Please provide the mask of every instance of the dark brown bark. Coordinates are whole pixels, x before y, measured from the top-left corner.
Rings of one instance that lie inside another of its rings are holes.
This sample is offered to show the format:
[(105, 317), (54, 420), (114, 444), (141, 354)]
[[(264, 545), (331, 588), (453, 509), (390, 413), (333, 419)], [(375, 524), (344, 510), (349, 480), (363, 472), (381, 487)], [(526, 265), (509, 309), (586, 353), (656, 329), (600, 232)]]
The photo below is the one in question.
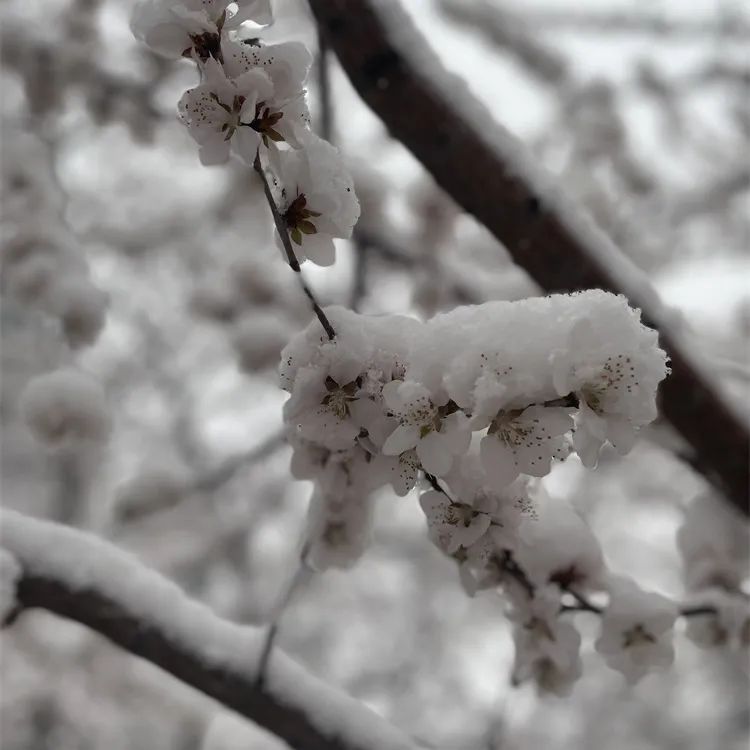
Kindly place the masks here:
[[(441, 70), (426, 75), (423, 64), (431, 55), (424, 41), (415, 34), (408, 35), (407, 43), (398, 42), (391, 31), (394, 21), (389, 15), (399, 10), (391, 0), (309, 0), (312, 10), (327, 40), (359, 94), (386, 126), (422, 163), (441, 187), (461, 206), (485, 225), (542, 287), (549, 292), (598, 288), (625, 294), (633, 305), (642, 308), (645, 322), (660, 329), (660, 343), (670, 356), (672, 373), (661, 388), (661, 411), (692, 447), (691, 463), (742, 512), (749, 515), (747, 461), (750, 450), (750, 436), (746, 422), (732, 409), (691, 356), (686, 344), (670, 331), (658, 302), (631, 264), (603, 235), (571, 218), (570, 210), (561, 208), (559, 199), (545, 198), (545, 189), (519, 163), (518, 147), (499, 126), (486, 117), (476, 116), (484, 109), (465, 92), (441, 83)], [(397, 20), (400, 39), (405, 24)]]

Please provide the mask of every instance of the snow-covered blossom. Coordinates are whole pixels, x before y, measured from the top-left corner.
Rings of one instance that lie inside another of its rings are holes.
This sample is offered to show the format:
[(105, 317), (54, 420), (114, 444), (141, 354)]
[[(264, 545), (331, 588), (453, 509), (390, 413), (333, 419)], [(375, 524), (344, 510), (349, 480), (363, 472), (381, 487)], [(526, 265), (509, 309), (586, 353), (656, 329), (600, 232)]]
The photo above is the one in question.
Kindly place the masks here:
[(17, 583), (21, 576), (22, 571), (18, 561), (10, 552), (0, 547), (0, 622), (1, 624), (12, 611), (16, 604), (16, 589)]
[(355, 563), (363, 553), (369, 540), (372, 519), (373, 505), (370, 498), (346, 493), (335, 496), (316, 489), (310, 502), (308, 528), (308, 551), (307, 562), (315, 569), (321, 571), (333, 567), (346, 568)]
[(334, 237), (349, 238), (359, 216), (360, 209), (351, 177), (338, 150), (327, 142), (311, 134), (303, 149), (283, 151), (273, 155), (272, 165), (279, 184), (278, 207), (299, 260), (309, 259), (318, 265), (327, 266), (333, 264), (335, 257)]
[(104, 440), (110, 429), (110, 421), (102, 388), (93, 378), (82, 372), (70, 369), (62, 369), (40, 375), (29, 381), (21, 397), (21, 411), (32, 434), (41, 442), (53, 447), (83, 442)]
[(495, 486), (501, 487), (511, 482), (521, 473), (539, 477), (549, 474), (552, 457), (562, 455), (564, 446), (564, 436), (574, 425), (568, 409), (535, 405), (523, 410), (500, 410), (490, 422), (488, 431), (481, 444), (482, 465), (487, 476)]
[(383, 387), (384, 402), (399, 423), (382, 447), (385, 455), (397, 455), (414, 448), (425, 471), (440, 476), (449, 471), (455, 457), (464, 454), (469, 447), (470, 435), (467, 418), (449, 404), (437, 405), (432, 402), (430, 392), (421, 383), (394, 380)]
[(219, 164), (227, 161), (232, 150), (249, 165), (253, 163), (268, 121), (258, 117), (258, 105), (272, 98), (273, 86), (267, 75), (258, 69), (251, 70), (234, 79), (227, 78), (220, 64), (213, 59), (206, 62), (204, 69), (204, 80), (200, 85), (185, 92), (178, 104), (181, 120), (200, 147), (199, 154), (202, 163), (206, 165)]
[(142, 0), (136, 5), (131, 18), (131, 29), (135, 37), (161, 56), (174, 59), (184, 56), (192, 56), (204, 62), (210, 58), (221, 60), (221, 35), (238, 31), (243, 23), (251, 22), (260, 26), (269, 24), (272, 20), (270, 0)]
[(610, 667), (621, 672), (630, 683), (635, 683), (650, 672), (671, 666), (674, 658), (673, 627), (679, 612), (673, 602), (662, 595), (640, 589), (631, 579), (615, 578), (610, 583), (610, 602), (602, 618), (600, 634), (594, 646)]
[(621, 454), (629, 452), (635, 441), (637, 429), (655, 419), (656, 409), (654, 397), (657, 385), (667, 372), (664, 353), (654, 348), (655, 332), (633, 345), (622, 346), (613, 330), (612, 335), (621, 351), (600, 345), (592, 350), (590, 344), (595, 337), (593, 322), (588, 317), (577, 322), (571, 329), (565, 347), (553, 353), (552, 362), (554, 384), (559, 396), (576, 393), (579, 403), (573, 440), (576, 450), (585, 466), (595, 467), (601, 446), (608, 440)]
[(535, 590), (535, 595), (510, 613), (510, 619), (515, 623), (513, 636), (516, 651), (513, 672), (513, 682), (517, 685), (530, 680), (534, 682), (540, 692), (551, 693), (561, 697), (569, 695), (582, 670), (580, 655), (581, 635), (570, 622), (561, 620), (558, 616), (561, 604), (559, 594), (551, 587)]

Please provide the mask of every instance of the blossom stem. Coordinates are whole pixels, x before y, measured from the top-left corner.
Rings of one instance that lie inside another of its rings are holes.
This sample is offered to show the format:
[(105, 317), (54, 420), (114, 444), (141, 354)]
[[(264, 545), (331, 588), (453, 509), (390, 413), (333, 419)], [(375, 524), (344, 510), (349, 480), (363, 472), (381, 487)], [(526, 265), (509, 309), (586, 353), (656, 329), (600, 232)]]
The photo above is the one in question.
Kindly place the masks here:
[(302, 289), (312, 305), (313, 310), (329, 339), (333, 340), (336, 334), (333, 327), (301, 273), (301, 267), (291, 243), (285, 222), (278, 209), (260, 160), (260, 155), (258, 151), (255, 158), (253, 168), (259, 176), (263, 185), (265, 195), (274, 220), (275, 225), (283, 246), (289, 267), (298, 275)]

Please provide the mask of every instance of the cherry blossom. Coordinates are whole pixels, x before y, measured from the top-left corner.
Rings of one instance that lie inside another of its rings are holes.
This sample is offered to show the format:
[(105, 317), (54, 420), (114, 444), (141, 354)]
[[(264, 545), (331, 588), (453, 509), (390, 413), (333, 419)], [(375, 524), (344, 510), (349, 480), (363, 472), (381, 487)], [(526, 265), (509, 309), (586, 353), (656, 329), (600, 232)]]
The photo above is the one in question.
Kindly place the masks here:
[(308, 544), (309, 548), (307, 562), (315, 569), (320, 571), (333, 567), (346, 568), (355, 563), (364, 551), (369, 540), (372, 518), (373, 505), (370, 499), (361, 495), (348, 493), (338, 496), (317, 490), (313, 495), (309, 506)]
[(383, 395), (386, 405), (398, 420), (399, 424), (383, 445), (383, 452), (387, 455), (398, 455), (414, 447), (424, 469), (431, 474), (442, 475), (450, 469), (455, 456), (462, 455), (468, 448), (470, 437), (466, 417), (446, 404), (441, 407), (434, 404), (427, 389), (421, 384), (411, 381), (395, 381), (384, 386)]
[(721, 589), (703, 589), (695, 602), (702, 608), (711, 608), (715, 611), (689, 617), (685, 634), (697, 645), (704, 648), (728, 646), (738, 650), (747, 649), (750, 645), (750, 602), (743, 594), (731, 594)]
[(511, 482), (521, 473), (539, 477), (549, 474), (552, 458), (563, 454), (564, 436), (574, 425), (568, 409), (557, 407), (547, 407), (536, 405), (523, 410), (499, 411), (490, 423), (487, 435), (482, 439), (481, 448), (482, 465), (487, 476), (496, 486), (501, 487)]
[(516, 652), (513, 670), (513, 680), (516, 685), (532, 680), (540, 692), (552, 693), (563, 698), (571, 693), (574, 684), (582, 672), (580, 653), (581, 635), (571, 623), (559, 619), (560, 603), (559, 594), (550, 587), (536, 590), (534, 597), (527, 600), (525, 604), (516, 606), (510, 613), (510, 618), (515, 624), (513, 636)]
[(610, 584), (610, 603), (602, 618), (600, 635), (595, 644), (595, 648), (604, 658), (610, 667), (621, 672), (630, 683), (635, 683), (650, 672), (670, 666), (674, 659), (673, 628), (678, 612), (673, 602), (658, 593), (642, 591), (630, 578), (615, 578)]
[(489, 511), (494, 510), (494, 504), (488, 499), (476, 506), (454, 501), (445, 494), (437, 491), (428, 491), (420, 496), (420, 504), (427, 518), (430, 536), (440, 548), (451, 555), (460, 547), (469, 548), (489, 529), (492, 519)]
[(136, 5), (131, 18), (131, 29), (135, 37), (161, 56), (174, 59), (184, 56), (193, 56), (204, 63), (209, 57), (221, 61), (221, 35), (238, 31), (241, 25), (248, 22), (261, 26), (269, 24), (272, 20), (270, 0), (142, 0)]
[(337, 149), (327, 142), (311, 134), (303, 149), (283, 151), (273, 156), (271, 164), (278, 179), (279, 197), (277, 201), (279, 209), (299, 260), (309, 259), (318, 265), (329, 266), (335, 262), (334, 237), (349, 238), (359, 216), (360, 209), (351, 178)]
[(269, 78), (261, 70), (251, 70), (236, 79), (228, 79), (220, 65), (214, 59), (206, 62), (204, 83), (185, 92), (178, 104), (181, 119), (188, 129), (190, 134), (200, 147), (199, 154), (203, 165), (219, 164), (227, 161), (232, 149), (248, 164), (253, 164), (263, 134), (255, 123), (258, 104), (272, 98), (273, 88)]

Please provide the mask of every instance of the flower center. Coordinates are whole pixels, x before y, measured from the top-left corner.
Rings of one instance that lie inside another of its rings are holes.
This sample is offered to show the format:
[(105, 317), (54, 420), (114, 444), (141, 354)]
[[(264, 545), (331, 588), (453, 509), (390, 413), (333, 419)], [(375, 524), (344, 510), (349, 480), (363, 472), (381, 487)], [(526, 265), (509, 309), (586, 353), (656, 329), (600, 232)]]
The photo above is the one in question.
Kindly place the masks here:
[(292, 240), (298, 245), (302, 245), (302, 234), (317, 234), (317, 229), (310, 219), (318, 217), (322, 214), (311, 209), (307, 208), (307, 200), (305, 194), (301, 193), (291, 202), (282, 216), (288, 229)]

